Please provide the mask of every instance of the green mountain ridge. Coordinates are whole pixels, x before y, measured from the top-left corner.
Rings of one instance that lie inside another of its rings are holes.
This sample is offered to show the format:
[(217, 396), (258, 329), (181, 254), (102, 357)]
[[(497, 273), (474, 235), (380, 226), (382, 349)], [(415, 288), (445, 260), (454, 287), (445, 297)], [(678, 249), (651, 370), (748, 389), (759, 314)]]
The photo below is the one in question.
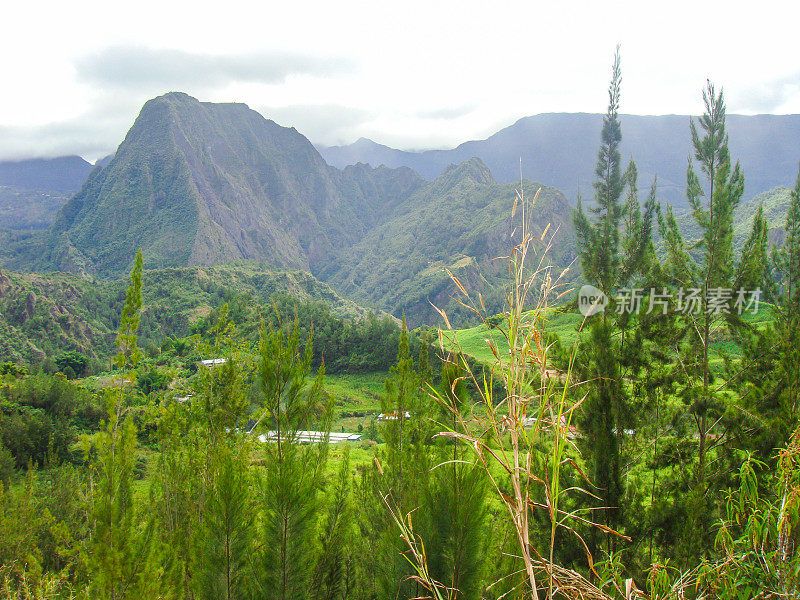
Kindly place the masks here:
[[(76, 351), (91, 357), (104, 358), (113, 353), (117, 328), (128, 282), (126, 278), (107, 281), (98, 281), (66, 273), (20, 273), (0, 270), (0, 358), (36, 362), (60, 352)], [(191, 325), (210, 313), (212, 309), (235, 295), (268, 305), (273, 294), (288, 294), (302, 302), (321, 302), (329, 307), (334, 315), (359, 320), (368, 314), (367, 310), (340, 296), (329, 287), (305, 271), (274, 269), (259, 264), (243, 263), (235, 265), (204, 267), (189, 267), (146, 270), (143, 277), (142, 343), (159, 343), (167, 337), (188, 335)]]
[[(446, 267), (461, 279), (472, 293), (480, 291), (486, 299), (498, 299), (506, 269), (505, 262), (493, 260), (507, 253), (519, 235), (519, 215), (512, 221), (511, 214), (519, 190), (530, 200), (540, 191), (531, 213), (533, 233), (539, 236), (549, 224), (555, 245), (548, 257), (550, 263), (564, 267), (573, 260), (575, 251), (570, 206), (561, 191), (528, 180), (521, 184), (498, 184), (480, 159), (474, 158), (447, 168), (437, 179), (420, 189), (396, 208), (392, 217), (371, 232), (351, 249), (333, 257), (327, 266), (320, 269), (319, 276), (345, 295), (365, 304), (378, 307), (396, 315), (405, 314), (411, 324), (439, 322), (439, 317), (431, 303), (458, 311), (451, 298), (457, 291), (446, 272)], [(491, 309), (500, 310), (500, 303), (494, 302)]]
[[(783, 242), (786, 217), (790, 201), (790, 188), (779, 186), (773, 189), (757, 195), (739, 204), (733, 213), (734, 237), (734, 243), (736, 247), (741, 248), (751, 231), (754, 218), (759, 207), (763, 205), (764, 214), (769, 230), (769, 241), (780, 246)], [(689, 240), (696, 240), (700, 236), (697, 224), (691, 213), (687, 212), (676, 216), (682, 235)]]

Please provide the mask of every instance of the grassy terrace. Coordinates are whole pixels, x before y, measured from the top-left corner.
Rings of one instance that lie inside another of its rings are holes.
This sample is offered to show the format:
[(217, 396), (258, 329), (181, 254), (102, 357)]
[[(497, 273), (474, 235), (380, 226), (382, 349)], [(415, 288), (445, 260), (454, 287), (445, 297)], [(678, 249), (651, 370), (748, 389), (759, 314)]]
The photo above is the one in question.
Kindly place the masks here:
[[(470, 328), (444, 332), (450, 340), (454, 339), (464, 353), (486, 364), (493, 364), (495, 360), (486, 340), (491, 339), (496, 346), (499, 352), (507, 352), (508, 348), (503, 335), (495, 329), (489, 330), (484, 324)], [(556, 334), (564, 347), (571, 347), (576, 341), (580, 342), (582, 334), (579, 330), (583, 322), (583, 316), (578, 313), (563, 312), (558, 309), (551, 309), (545, 324), (547, 331)], [(712, 343), (713, 365), (722, 366), (722, 354), (740, 358), (740, 349), (728, 333), (720, 332), (718, 338)], [(765, 327), (774, 322), (774, 315), (771, 305), (764, 304), (757, 314), (747, 313), (742, 316), (744, 320), (759, 327)]]

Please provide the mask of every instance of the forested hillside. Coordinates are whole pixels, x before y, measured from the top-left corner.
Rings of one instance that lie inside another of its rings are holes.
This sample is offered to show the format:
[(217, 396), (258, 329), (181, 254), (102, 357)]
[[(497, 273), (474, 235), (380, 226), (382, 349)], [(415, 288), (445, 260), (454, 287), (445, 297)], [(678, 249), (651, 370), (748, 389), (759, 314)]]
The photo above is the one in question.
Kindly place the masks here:
[[(94, 371), (105, 366), (115, 346), (115, 336), (126, 288), (124, 280), (98, 281), (60, 273), (17, 273), (3, 270), (0, 274), (0, 350), (5, 360), (20, 361), (36, 364), (48, 358), (52, 359), (66, 352), (76, 352), (96, 361)], [(145, 283), (140, 335), (142, 343), (156, 348), (170, 338), (188, 336), (194, 327), (223, 303), (228, 302), (240, 312), (259, 305), (268, 316), (272, 296), (285, 294), (302, 303), (321, 303), (340, 318), (360, 320), (368, 315), (366, 310), (336, 294), (330, 287), (303, 271), (279, 270), (256, 264), (242, 264), (238, 266), (179, 268), (144, 271), (143, 279)]]
[(454, 291), (447, 269), (482, 294), (493, 310), (502, 311), (502, 279), (505, 275), (505, 265), (493, 259), (502, 255), (515, 234), (515, 224), (510, 214), (520, 192), (531, 201), (537, 195), (536, 202), (531, 204), (531, 215), (536, 235), (540, 235), (549, 225), (555, 233), (547, 260), (564, 267), (574, 260), (574, 235), (570, 217), (571, 209), (563, 195), (558, 190), (527, 181), (520, 185), (497, 183), (487, 167), (478, 159), (471, 159), (458, 165), (451, 166), (438, 178), (421, 188), (398, 206), (382, 223), (351, 248), (332, 256), (318, 274), (343, 294), (396, 315), (404, 314), (412, 324), (436, 322), (438, 316), (431, 303), (448, 308), (452, 316), (468, 317), (450, 298)]

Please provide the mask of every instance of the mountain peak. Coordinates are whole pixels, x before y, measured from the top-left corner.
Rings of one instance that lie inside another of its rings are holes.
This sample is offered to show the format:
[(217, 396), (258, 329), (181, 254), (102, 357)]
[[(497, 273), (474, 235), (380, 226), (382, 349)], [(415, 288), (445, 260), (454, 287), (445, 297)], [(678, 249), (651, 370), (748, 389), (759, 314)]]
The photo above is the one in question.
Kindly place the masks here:
[(201, 103), (198, 99), (184, 92), (176, 91), (172, 91), (152, 98), (146, 102), (143, 108), (153, 104), (184, 105), (195, 105), (199, 106)]
[(481, 185), (489, 185), (497, 183), (488, 167), (479, 157), (473, 157), (457, 164), (452, 164), (446, 168), (442, 174), (435, 180), (434, 184), (442, 184), (451, 187), (463, 182)]
[(351, 144), (351, 148), (352, 147), (361, 151), (371, 151), (383, 149), (389, 149), (388, 147), (378, 143), (366, 137), (361, 137)]

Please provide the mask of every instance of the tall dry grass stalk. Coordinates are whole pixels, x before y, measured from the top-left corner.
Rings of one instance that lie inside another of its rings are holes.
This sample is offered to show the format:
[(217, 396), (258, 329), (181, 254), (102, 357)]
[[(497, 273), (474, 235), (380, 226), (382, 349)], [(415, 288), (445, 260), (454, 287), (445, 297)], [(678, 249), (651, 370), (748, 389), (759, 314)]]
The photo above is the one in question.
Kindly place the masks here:
[[(583, 544), (590, 570), (594, 570), (592, 554), (574, 525), (597, 527), (610, 534), (617, 533), (584, 517), (588, 509), (567, 511), (562, 508), (565, 497), (572, 493), (594, 497), (591, 484), (573, 457), (579, 455), (571, 434), (574, 418), (583, 398), (575, 401), (572, 367), (575, 355), (573, 347), (566, 372), (553, 369), (543, 327), (554, 310), (554, 304), (571, 291), (564, 281), (570, 267), (561, 270), (547, 261), (555, 233), (547, 225), (541, 233), (534, 232), (533, 211), (540, 191), (530, 201), (520, 187), (511, 213), (513, 246), (509, 255), (498, 259), (507, 261), (508, 271), (504, 310), (497, 319), (488, 314), (480, 292), (474, 298), (458, 278), (448, 270), (448, 274), (458, 291), (457, 302), (476, 315), (487, 331), (486, 343), (495, 359), (489, 374), (473, 372), (453, 334), (446, 311), (435, 306), (449, 331), (439, 329), (439, 346), (446, 360), (455, 362), (479, 394), (486, 416), (476, 417), (474, 411), (466, 413), (431, 387), (429, 392), (452, 413), (455, 427), (438, 435), (452, 438), (474, 449), (475, 460), (482, 466), (495, 493), (501, 500), (516, 534), (521, 568), (510, 576), (524, 574), (524, 581), (511, 590), (537, 600), (541, 597), (604, 598), (608, 596), (578, 573), (553, 564), (559, 528), (573, 533)], [(434, 598), (453, 597), (452, 591), (429, 578), (425, 562), (424, 544), (414, 535), (410, 515), (404, 517), (393, 510), (393, 515), (409, 548), (419, 579)], [(549, 539), (544, 545), (531, 542), (531, 521), (535, 511), (545, 511), (550, 523)], [(561, 487), (563, 469), (571, 469), (583, 486)], [(495, 377), (503, 380), (503, 398), (496, 398), (493, 391)]]

